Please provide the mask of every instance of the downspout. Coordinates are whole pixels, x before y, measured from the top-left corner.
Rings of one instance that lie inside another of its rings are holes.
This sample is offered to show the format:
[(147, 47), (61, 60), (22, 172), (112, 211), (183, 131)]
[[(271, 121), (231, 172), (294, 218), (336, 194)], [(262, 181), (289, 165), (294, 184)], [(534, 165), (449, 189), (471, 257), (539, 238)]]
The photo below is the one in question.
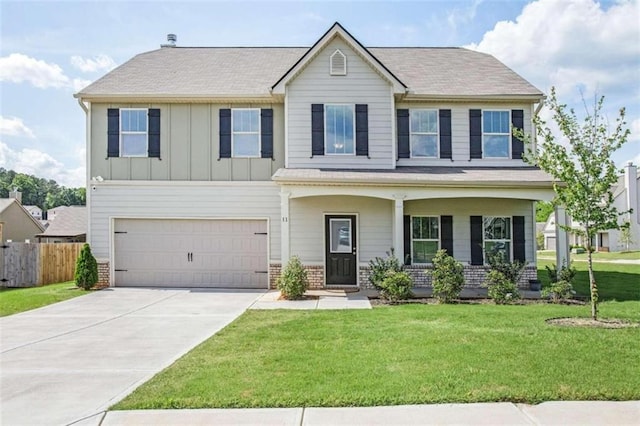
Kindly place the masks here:
[(86, 115), (88, 113), (88, 109), (86, 105), (84, 103), (81, 98), (78, 98), (77, 101), (78, 103), (84, 111)]

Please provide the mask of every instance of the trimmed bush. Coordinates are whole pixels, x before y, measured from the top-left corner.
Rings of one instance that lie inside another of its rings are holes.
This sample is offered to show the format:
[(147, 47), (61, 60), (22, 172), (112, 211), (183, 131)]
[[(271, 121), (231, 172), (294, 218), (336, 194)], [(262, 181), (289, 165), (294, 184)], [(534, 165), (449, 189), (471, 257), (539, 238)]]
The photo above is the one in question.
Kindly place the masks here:
[(488, 287), (488, 296), (497, 304), (507, 304), (520, 299), (520, 295), (517, 286), (501, 272), (497, 270), (491, 270), (488, 274), (483, 284), (484, 286)]
[(276, 283), (278, 290), (280, 290), (281, 294), (285, 299), (294, 300), (301, 299), (309, 285), (307, 273), (300, 260), (297, 256), (292, 256), (282, 272)]
[(392, 303), (396, 303), (402, 300), (406, 300), (412, 297), (412, 293), (411, 290), (413, 286), (413, 281), (410, 275), (404, 271), (398, 271), (388, 270), (380, 286), (380, 297)]
[(78, 257), (76, 263), (74, 278), (76, 286), (85, 290), (89, 290), (97, 284), (98, 280), (98, 268), (96, 259), (92, 254), (89, 244), (84, 244)]
[(555, 264), (545, 266), (546, 271), (551, 283), (541, 291), (541, 296), (544, 298), (550, 298), (552, 302), (557, 303), (571, 298), (576, 293), (573, 289), (572, 282), (577, 272), (576, 269), (564, 263), (558, 271)]
[(446, 250), (439, 250), (433, 260), (433, 270), (428, 272), (432, 276), (433, 296), (441, 303), (449, 303), (458, 298), (465, 283), (463, 269), (463, 265), (447, 254)]
[(392, 248), (390, 252), (386, 252), (387, 258), (376, 257), (372, 260), (370, 260), (369, 265), (371, 269), (371, 273), (368, 279), (375, 289), (382, 290), (382, 285), (384, 280), (387, 276), (388, 272), (400, 272), (404, 270), (404, 266), (394, 254), (394, 249)]

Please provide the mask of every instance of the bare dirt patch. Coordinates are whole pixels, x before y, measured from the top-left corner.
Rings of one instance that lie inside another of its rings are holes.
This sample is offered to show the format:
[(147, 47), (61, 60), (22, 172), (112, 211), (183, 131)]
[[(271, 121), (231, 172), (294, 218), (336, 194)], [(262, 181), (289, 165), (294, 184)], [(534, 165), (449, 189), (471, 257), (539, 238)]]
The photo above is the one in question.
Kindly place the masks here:
[(558, 326), (573, 327), (582, 327), (605, 328), (611, 329), (630, 328), (635, 328), (640, 327), (640, 323), (639, 323), (616, 319), (604, 319), (594, 320), (590, 318), (552, 318), (545, 321), (549, 324)]

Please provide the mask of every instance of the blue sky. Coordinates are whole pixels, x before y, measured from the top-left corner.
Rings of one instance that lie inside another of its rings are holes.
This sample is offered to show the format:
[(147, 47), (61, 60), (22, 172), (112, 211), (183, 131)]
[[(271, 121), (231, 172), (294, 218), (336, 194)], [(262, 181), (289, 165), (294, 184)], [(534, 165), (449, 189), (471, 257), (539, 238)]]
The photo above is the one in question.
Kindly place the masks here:
[(640, 8), (638, 0), (603, 1), (575, 0), (497, 1), (493, 0), (344, 2), (336, 1), (242, 2), (150, 2), (5, 1), (0, 2), (1, 28), (0, 65), (1, 102), (0, 123), (0, 166), (56, 180), (65, 186), (85, 186), (85, 115), (71, 94), (138, 53), (155, 49), (165, 42), (167, 33), (176, 33), (179, 46), (310, 46), (337, 20), (365, 46), (464, 46), (492, 54), (545, 92), (555, 85), (562, 101), (582, 112), (581, 91), (590, 100), (596, 92), (606, 96), (607, 115), (613, 120), (619, 107), (626, 106), (628, 127), (632, 130), (631, 140), (614, 158), (620, 166), (630, 160), (640, 162)]

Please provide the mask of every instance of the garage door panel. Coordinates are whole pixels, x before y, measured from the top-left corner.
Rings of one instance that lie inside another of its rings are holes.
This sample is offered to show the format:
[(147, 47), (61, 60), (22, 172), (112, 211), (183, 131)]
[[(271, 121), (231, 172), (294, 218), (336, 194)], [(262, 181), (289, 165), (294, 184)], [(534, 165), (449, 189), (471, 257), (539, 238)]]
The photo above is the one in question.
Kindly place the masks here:
[(267, 250), (268, 252), (267, 220), (172, 220), (150, 219), (122, 219), (115, 222), (115, 284), (121, 286), (158, 286), (181, 287), (199, 286), (208, 287), (268, 288), (268, 276), (265, 272), (268, 268)]

